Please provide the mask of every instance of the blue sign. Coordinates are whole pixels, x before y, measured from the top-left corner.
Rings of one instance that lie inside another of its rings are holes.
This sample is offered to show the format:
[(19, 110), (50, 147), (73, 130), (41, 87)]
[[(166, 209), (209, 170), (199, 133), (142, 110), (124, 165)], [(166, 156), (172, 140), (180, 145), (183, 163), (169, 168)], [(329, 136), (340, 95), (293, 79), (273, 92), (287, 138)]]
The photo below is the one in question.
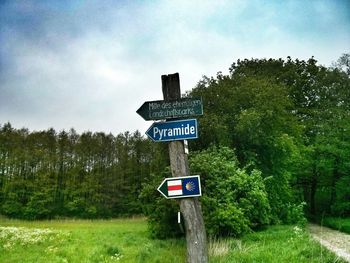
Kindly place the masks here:
[(183, 120), (163, 122), (157, 122), (153, 123), (151, 127), (145, 132), (147, 136), (154, 141), (159, 142), (170, 141), (190, 139), (194, 139), (198, 138), (197, 119), (189, 119), (187, 120)]
[(195, 176), (177, 177), (167, 178), (163, 180), (163, 181), (160, 185), (157, 190), (166, 198), (168, 199), (175, 198), (181, 198), (201, 196), (201, 188), (200, 179), (199, 175), (193, 175)]

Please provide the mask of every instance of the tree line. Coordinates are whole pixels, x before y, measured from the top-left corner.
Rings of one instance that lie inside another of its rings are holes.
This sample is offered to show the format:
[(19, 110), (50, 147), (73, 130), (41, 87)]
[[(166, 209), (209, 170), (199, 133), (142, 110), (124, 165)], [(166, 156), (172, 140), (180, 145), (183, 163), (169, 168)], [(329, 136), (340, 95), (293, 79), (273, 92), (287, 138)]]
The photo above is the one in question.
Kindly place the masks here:
[(79, 135), (72, 128), (69, 132), (63, 131), (58, 133), (53, 129), (36, 132), (30, 132), (26, 129), (14, 129), (9, 122), (0, 127), (0, 195), (1, 213), (11, 217), (34, 219), (62, 217), (81, 217), (85, 218), (112, 217), (138, 214), (142, 214), (142, 205), (137, 197), (143, 182), (147, 182), (151, 173), (157, 173), (166, 162), (167, 155), (163, 154), (158, 145), (154, 144), (142, 137), (138, 131), (131, 133), (127, 132), (114, 136), (112, 134), (85, 132)]

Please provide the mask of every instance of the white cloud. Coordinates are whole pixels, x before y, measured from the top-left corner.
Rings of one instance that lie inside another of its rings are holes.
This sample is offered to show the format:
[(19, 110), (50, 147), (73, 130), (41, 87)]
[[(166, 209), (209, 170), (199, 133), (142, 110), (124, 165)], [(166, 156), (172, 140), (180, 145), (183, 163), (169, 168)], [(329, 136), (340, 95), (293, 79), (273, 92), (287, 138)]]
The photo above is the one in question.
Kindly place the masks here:
[(0, 105), (0, 124), (8, 120), (16, 126), (25, 126), (31, 129), (45, 129), (51, 126), (58, 130), (74, 127), (79, 131), (87, 130), (112, 132), (133, 131), (138, 129), (144, 132), (151, 123), (145, 121), (134, 112), (145, 101), (162, 99), (160, 76), (164, 74), (179, 72), (183, 92), (194, 87), (203, 75), (215, 76), (217, 71), (227, 72), (230, 65), (239, 58), (264, 57), (284, 58), (289, 55), (295, 58), (306, 59), (313, 55), (323, 64), (329, 64), (345, 51), (350, 36), (345, 33), (339, 41), (321, 43), (314, 39), (306, 36), (300, 37), (291, 30), (285, 30), (285, 24), (280, 24), (275, 21), (276, 17), (283, 20), (273, 9), (265, 5), (260, 16), (251, 16), (259, 11), (246, 1), (161, 1), (138, 6), (117, 6), (95, 10), (96, 6), (87, 5), (70, 14), (61, 13), (43, 18), (43, 25), (36, 33), (37, 38), (17, 30), (7, 31), (7, 37), (3, 48), (12, 64), (0, 90), (5, 91), (9, 103)]

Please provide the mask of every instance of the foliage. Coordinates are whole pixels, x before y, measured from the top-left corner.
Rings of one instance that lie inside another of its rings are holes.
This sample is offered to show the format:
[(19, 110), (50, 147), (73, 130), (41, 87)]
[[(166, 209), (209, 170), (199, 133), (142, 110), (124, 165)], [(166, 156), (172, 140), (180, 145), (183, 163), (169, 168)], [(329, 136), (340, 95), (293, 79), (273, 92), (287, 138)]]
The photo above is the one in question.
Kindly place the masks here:
[(214, 147), (204, 151), (195, 153), (190, 157), (190, 165), (192, 173), (201, 175), (201, 179), (203, 186), (203, 197), (201, 198), (207, 230), (210, 235), (229, 235), (236, 236), (247, 232), (252, 228), (260, 227), (269, 223), (270, 209), (264, 184), (259, 171), (254, 170), (249, 173), (246, 170), (238, 168), (238, 162), (233, 151), (226, 147), (222, 147), (218, 148)]
[(287, 224), (296, 224), (302, 227), (305, 227), (307, 222), (304, 211), (304, 207), (306, 204), (307, 203), (303, 202), (299, 204), (287, 204), (287, 214), (285, 222)]
[(235, 149), (241, 167), (250, 166), (260, 170), (265, 181), (272, 213), (272, 222), (289, 222), (289, 212), (285, 204), (297, 205), (304, 201), (307, 203), (305, 209), (310, 217), (319, 216), (323, 213), (347, 213), (348, 202), (346, 190), (343, 186), (348, 176), (349, 167), (350, 139), (349, 135), (350, 125), (350, 79), (348, 67), (349, 54), (343, 54), (334, 67), (328, 68), (318, 65), (313, 57), (306, 61), (295, 59), (244, 59), (232, 64), (229, 75), (223, 75), (220, 71), (216, 77), (204, 77), (188, 95), (203, 97), (205, 113), (200, 119), (200, 134), (208, 135), (190, 143), (191, 149), (202, 150), (219, 143)]
[(350, 217), (350, 187), (349, 189), (350, 181), (350, 176), (349, 176), (339, 179), (339, 180), (336, 184), (336, 188), (335, 190), (337, 194), (335, 202), (332, 205), (332, 214), (338, 216), (347, 217), (345, 216)]
[[(207, 233), (212, 236), (238, 236), (257, 228), (268, 224), (270, 219), (270, 209), (264, 184), (259, 171), (254, 170), (249, 173), (246, 170), (238, 168), (238, 162), (233, 151), (226, 147), (214, 147), (201, 152), (191, 153), (190, 166), (192, 173), (201, 175), (202, 193), (201, 201)], [(141, 195), (145, 209), (145, 213), (148, 217), (149, 227), (152, 236), (160, 238), (169, 238), (182, 235), (181, 230), (177, 223), (178, 201), (165, 199), (155, 190), (164, 177), (168, 177), (169, 171), (165, 171), (163, 177), (159, 176), (154, 176), (152, 181), (145, 184)]]
[[(283, 83), (276, 83), (273, 79), (263, 75), (259, 76), (240, 73), (241, 67), (245, 67), (243, 61), (229, 77), (218, 74), (217, 78), (204, 78), (191, 93), (192, 96), (203, 96), (205, 112), (207, 113), (200, 118), (200, 123), (206, 123), (208, 116), (215, 115), (222, 120), (224, 135), (212, 135), (208, 138), (202, 137), (191, 145), (195, 149), (202, 149), (218, 142), (209, 140), (213, 137), (227, 137), (228, 141), (225, 145), (236, 149), (238, 159), (242, 167), (247, 166), (261, 170), (263, 178), (269, 178), (265, 182), (272, 214), (272, 222), (284, 221), (286, 215), (285, 204), (292, 201), (292, 192), (289, 184), (290, 174), (290, 169), (298, 158), (298, 146), (301, 136), (301, 128), (296, 119), (290, 112), (292, 108), (292, 102), (288, 95), (288, 90)], [(201, 124), (200, 129), (201, 134), (214, 133), (214, 130), (205, 131), (209, 127)]]
[(132, 134), (127, 132), (116, 136), (110, 134), (86, 132), (80, 135), (73, 130), (68, 132), (62, 131), (57, 134), (52, 128), (46, 131), (30, 132), (25, 129), (16, 130), (8, 123), (0, 128), (0, 213), (14, 218), (39, 219), (70, 216), (68, 217), (93, 218), (118, 216), (142, 213), (142, 205), (137, 197), (140, 192), (142, 183), (147, 181), (151, 172), (157, 172), (165, 167), (166, 159), (162, 153), (162, 148), (141, 137), (139, 131)]
[(344, 218), (328, 217), (324, 217), (321, 223), (325, 226), (329, 227), (336, 230), (344, 232), (350, 234), (350, 217)]
[(53, 196), (46, 192), (34, 192), (24, 209), (25, 209), (24, 213), (24, 217), (28, 219), (41, 219), (49, 217), (52, 217), (53, 211)]

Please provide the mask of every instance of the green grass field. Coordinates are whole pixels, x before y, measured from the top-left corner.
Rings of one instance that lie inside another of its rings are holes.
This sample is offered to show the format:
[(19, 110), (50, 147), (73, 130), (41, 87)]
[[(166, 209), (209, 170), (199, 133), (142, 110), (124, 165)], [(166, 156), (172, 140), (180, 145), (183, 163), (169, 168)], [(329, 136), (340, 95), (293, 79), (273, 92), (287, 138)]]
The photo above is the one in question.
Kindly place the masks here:
[(341, 218), (327, 217), (323, 219), (322, 224), (336, 230), (350, 234), (350, 218)]
[[(157, 262), (161, 263), (172, 262), (185, 262), (185, 239), (173, 240), (153, 240), (148, 237), (147, 230), (147, 223), (145, 219), (131, 219), (97, 220), (92, 221), (80, 220), (26, 221), (2, 219), (0, 221), (0, 262), (80, 262)], [(300, 228), (291, 226), (273, 226), (263, 231), (249, 234), (241, 239), (223, 239), (210, 241), (210, 262), (342, 262), (315, 242), (310, 240), (309, 236)]]

